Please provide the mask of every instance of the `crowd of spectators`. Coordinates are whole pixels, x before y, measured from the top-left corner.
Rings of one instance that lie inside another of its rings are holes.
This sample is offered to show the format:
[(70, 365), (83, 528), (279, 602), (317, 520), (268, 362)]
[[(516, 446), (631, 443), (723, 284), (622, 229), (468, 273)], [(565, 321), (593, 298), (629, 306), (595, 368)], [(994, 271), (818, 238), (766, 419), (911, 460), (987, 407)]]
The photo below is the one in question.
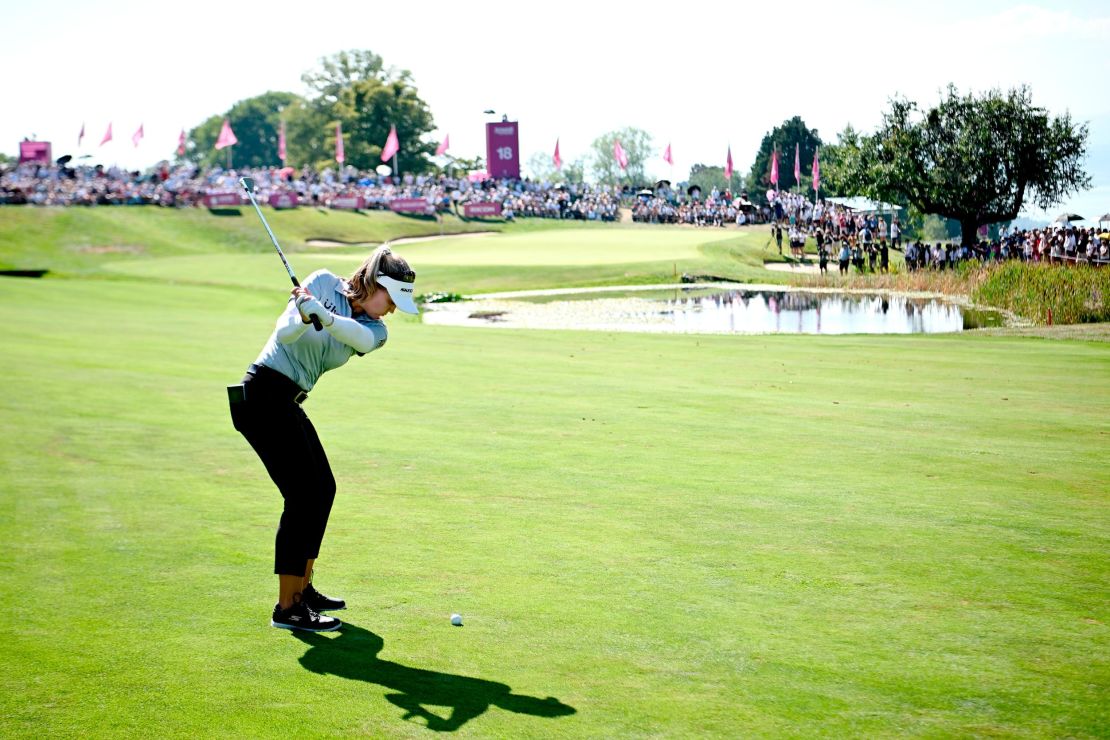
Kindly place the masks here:
[(1061, 264), (1074, 264), (1085, 263), (1095, 265), (1110, 264), (1110, 236), (1099, 237), (1093, 229), (1060, 226), (1056, 228), (1014, 231), (995, 240), (960, 246), (938, 243), (932, 245), (917, 243), (908, 245), (906, 249), (906, 263), (909, 270), (931, 269), (936, 270), (954, 269), (961, 263), (969, 261), (985, 262), (1015, 260)]
[(734, 223), (740, 225), (767, 222), (773, 213), (768, 206), (761, 208), (752, 203), (742, 194), (735, 195), (727, 190), (712, 189), (702, 197), (700, 189), (692, 186), (685, 194), (673, 190), (667, 185), (661, 183), (661, 187), (651, 190), (642, 190), (636, 194), (631, 206), (632, 221), (647, 223), (682, 224), (697, 226), (723, 226)]
[(501, 203), (503, 216), (510, 219), (516, 216), (610, 222), (619, 221), (623, 192), (620, 187), (595, 185), (583, 183), (554, 184), (523, 180), (486, 180), (472, 184), (468, 180), (445, 178), (451, 188), (450, 194), (453, 207), (463, 206), (469, 202), (491, 201)]
[(1015, 259), (1036, 262), (1110, 264), (1110, 235), (1061, 223), (1050, 228), (1005, 232), (1000, 238), (971, 245), (904, 243), (898, 216), (856, 211), (834, 202), (811, 200), (796, 193), (767, 191), (768, 205), (756, 206), (743, 195), (715, 189), (703, 194), (699, 189), (673, 190), (665, 180), (650, 190), (630, 191), (617, 186), (425, 175), (382, 176), (348, 167), (341, 169), (282, 168), (208, 169), (163, 163), (145, 174), (112, 167), (29, 163), (0, 169), (0, 203), (62, 206), (137, 205), (188, 207), (203, 205), (206, 194), (239, 193), (238, 178), (253, 177), (261, 201), (273, 194), (296, 194), (305, 205), (329, 207), (335, 199), (358, 197), (365, 209), (388, 209), (395, 199), (424, 198), (430, 211), (462, 213), (467, 204), (497, 202), (503, 219), (544, 218), (602, 221), (619, 221), (621, 207), (628, 207), (635, 222), (711, 226), (769, 222), (781, 255), (785, 230), (793, 257), (804, 260), (806, 238), (814, 238), (822, 271), (835, 258), (842, 271), (886, 271), (890, 249), (904, 251), (908, 269), (949, 270), (970, 259), (982, 262)]
[(445, 198), (443, 184), (424, 177), (384, 178), (358, 176), (354, 171), (341, 173), (331, 169), (318, 173), (309, 168), (297, 169), (247, 168), (232, 171), (218, 167), (203, 171), (192, 165), (171, 166), (164, 164), (145, 174), (115, 168), (25, 164), (0, 172), (0, 202), (39, 205), (157, 205), (171, 207), (189, 207), (203, 205), (205, 195), (239, 192), (238, 178), (245, 176), (254, 178), (260, 200), (264, 200), (272, 194), (295, 193), (307, 204), (326, 206), (334, 198), (345, 195), (361, 195), (369, 208), (384, 208), (395, 198), (425, 197), (434, 202)]
[(774, 215), (771, 227), (773, 237), (782, 255), (783, 231), (788, 229), (791, 254), (798, 259), (804, 259), (803, 246), (807, 235), (815, 240), (821, 272), (827, 271), (828, 262), (835, 258), (843, 275), (853, 268), (858, 272), (886, 272), (889, 268), (889, 250), (903, 251), (907, 269), (911, 271), (954, 269), (962, 263), (973, 261), (980, 263), (1020, 260), (1030, 262), (1103, 265), (1110, 264), (1110, 233), (1059, 223), (1042, 229), (1002, 231), (997, 239), (982, 239), (973, 244), (905, 242), (898, 216), (888, 212), (885, 216), (875, 212), (852, 211), (842, 205), (823, 201), (813, 203), (795, 194), (783, 193), (771, 199)]
[(145, 174), (115, 168), (54, 165), (27, 163), (0, 171), (0, 203), (62, 206), (125, 205), (156, 205), (170, 207), (189, 207), (203, 205), (205, 195), (238, 192), (238, 179), (246, 175), (254, 179), (258, 198), (264, 202), (271, 194), (295, 193), (305, 205), (327, 207), (337, 198), (359, 197), (366, 209), (388, 209), (394, 199), (423, 198), (436, 211), (460, 210), (470, 202), (498, 202), (503, 218), (529, 217), (608, 221), (619, 221), (623, 192), (621, 188), (578, 183), (564, 184), (539, 183), (527, 180), (474, 180), (468, 177), (420, 175), (382, 176), (349, 168), (318, 171), (308, 168), (246, 168), (238, 170), (217, 168), (202, 171), (192, 165), (170, 167), (167, 163)]
[(229, 170), (218, 167), (203, 171), (189, 164), (174, 167), (164, 164), (145, 174), (112, 167), (49, 165), (30, 163), (0, 171), (0, 204), (67, 205), (153, 205), (181, 207), (204, 205), (204, 195), (236, 192), (238, 177), (254, 177), (259, 198), (264, 200), (272, 194), (296, 193), (304, 204), (325, 207), (338, 198), (360, 197), (366, 209), (388, 209), (393, 199), (425, 198), (434, 210), (460, 212), (467, 203), (497, 202), (504, 218), (547, 218), (592, 221), (619, 221), (622, 207), (630, 208), (634, 221), (722, 226), (728, 223), (749, 223), (767, 219), (769, 211), (765, 208), (762, 220), (747, 201), (715, 190), (702, 200), (700, 191), (687, 196), (665, 187), (641, 196), (621, 187), (576, 183), (553, 183), (528, 180), (498, 180), (426, 175), (383, 176), (350, 168), (316, 171), (310, 168), (249, 168)]

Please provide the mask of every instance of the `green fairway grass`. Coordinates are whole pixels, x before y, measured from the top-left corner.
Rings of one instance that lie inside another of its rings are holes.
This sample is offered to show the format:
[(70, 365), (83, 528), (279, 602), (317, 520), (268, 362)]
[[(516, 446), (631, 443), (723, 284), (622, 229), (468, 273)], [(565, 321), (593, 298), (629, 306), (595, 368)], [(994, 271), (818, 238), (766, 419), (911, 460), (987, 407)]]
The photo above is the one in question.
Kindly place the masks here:
[[(0, 208), (0, 259), (25, 267), (39, 254), (60, 279), (0, 279), (5, 392), (0, 398), (0, 535), (3, 539), (0, 704), (3, 737), (414, 736), (438, 729), (476, 737), (1105, 737), (1110, 723), (1110, 516), (1110, 343), (994, 333), (914, 336), (683, 336), (450, 328), (392, 315), (387, 347), (324, 377), (305, 405), (329, 454), (339, 489), (316, 574), (321, 591), (348, 599), (344, 632), (302, 637), (268, 627), (277, 588), (271, 561), (281, 498), (229, 418), (225, 390), (256, 357), (288, 295), (288, 281), (257, 222), (241, 235), (206, 222), (194, 233), (180, 221), (180, 240), (124, 220), (116, 225), (133, 252), (81, 253), (65, 245), (113, 238), (111, 224), (96, 236), (57, 224), (23, 239)], [(574, 229), (511, 226), (501, 235), (399, 246), (418, 272), (418, 290), (481, 290), (666, 281), (666, 265), (759, 277), (764, 234), (750, 230), (665, 230), (642, 239), (639, 227)], [(301, 273), (324, 265), (346, 274), (367, 250), (318, 250), (301, 244), (290, 251)]]

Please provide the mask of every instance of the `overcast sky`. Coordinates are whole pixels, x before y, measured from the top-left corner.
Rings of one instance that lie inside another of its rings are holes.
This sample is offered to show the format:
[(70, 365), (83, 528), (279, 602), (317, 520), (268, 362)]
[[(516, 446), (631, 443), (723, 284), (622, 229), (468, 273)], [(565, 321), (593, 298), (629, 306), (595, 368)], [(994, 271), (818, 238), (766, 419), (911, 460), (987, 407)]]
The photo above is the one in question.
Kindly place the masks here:
[[(729, 144), (738, 170), (747, 173), (764, 133), (796, 114), (830, 143), (848, 123), (865, 132), (874, 129), (890, 97), (898, 93), (925, 105), (935, 103), (946, 83), (973, 90), (1030, 84), (1036, 103), (1057, 114), (1067, 111), (1090, 126), (1088, 163), (1096, 187), (1049, 211), (1072, 210), (1091, 218), (1110, 210), (1110, 2), (880, 2), (689, 3), (515, 2), (224, 2), (156, 3), (125, 0), (92, 2), (38, 0), (8, 4), (0, 13), (6, 30), (0, 58), (5, 73), (0, 83), (0, 151), (14, 156), (24, 136), (53, 141), (54, 155), (91, 153), (96, 161), (139, 169), (172, 155), (179, 134), (242, 99), (270, 90), (305, 93), (299, 77), (326, 56), (344, 49), (371, 49), (392, 66), (409, 70), (438, 127), (434, 140), (449, 132), (453, 155), (484, 155), (483, 111), (489, 108), (520, 122), (522, 162), (537, 151), (550, 155), (558, 136), (564, 161), (586, 156), (591, 141), (602, 133), (630, 125), (650, 132), (657, 151), (648, 172), (683, 180), (694, 162), (723, 166)], [(674, 172), (660, 157), (668, 143), (673, 146)], [(136, 149), (130, 139), (141, 123), (146, 136)], [(111, 121), (115, 140), (97, 146)], [(83, 122), (87, 130), (82, 149), (75, 145)]]

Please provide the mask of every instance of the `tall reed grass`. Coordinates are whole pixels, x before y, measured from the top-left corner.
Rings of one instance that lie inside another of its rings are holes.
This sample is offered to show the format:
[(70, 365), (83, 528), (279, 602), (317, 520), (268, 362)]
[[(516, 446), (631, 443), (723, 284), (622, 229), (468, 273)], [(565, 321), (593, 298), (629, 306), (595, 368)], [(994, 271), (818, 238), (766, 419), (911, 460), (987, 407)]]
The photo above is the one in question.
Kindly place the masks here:
[(1036, 323), (1075, 324), (1110, 320), (1110, 268), (1093, 268), (1085, 265), (1065, 266), (1008, 262), (990, 269), (986, 278), (977, 285), (971, 296), (975, 302), (1007, 309)]
[(977, 304), (1008, 310), (1036, 324), (1067, 324), (1110, 321), (1110, 268), (1094, 268), (1084, 265), (1057, 265), (1011, 261), (983, 266), (973, 263), (962, 263), (955, 270), (906, 272), (900, 271), (887, 274), (852, 274), (841, 276), (835, 272), (822, 276), (795, 276), (792, 282), (803, 287), (827, 287), (853, 290), (888, 290), (902, 292), (928, 292), (967, 297)]

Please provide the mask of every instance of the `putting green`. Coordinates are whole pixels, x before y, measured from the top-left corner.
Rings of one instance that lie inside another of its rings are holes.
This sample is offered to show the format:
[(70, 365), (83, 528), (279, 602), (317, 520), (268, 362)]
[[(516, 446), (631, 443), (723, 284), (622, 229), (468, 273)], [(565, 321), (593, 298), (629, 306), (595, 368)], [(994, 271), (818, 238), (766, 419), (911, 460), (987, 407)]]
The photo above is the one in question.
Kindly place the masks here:
[(615, 264), (697, 258), (699, 246), (732, 235), (719, 232), (677, 228), (651, 227), (614, 230), (579, 229), (505, 235), (499, 234), (480, 237), (460, 237), (403, 245), (403, 252), (412, 262), (433, 265), (455, 266), (482, 265), (553, 266)]
[[(405, 256), (422, 276), (425, 268), (506, 268), (507, 272), (543, 268), (570, 268), (611, 269), (615, 266), (635, 266), (652, 265), (659, 275), (671, 273), (673, 264), (704, 261), (701, 246), (737, 236), (737, 232), (675, 228), (629, 228), (606, 229), (580, 229), (488, 235), (479, 237), (448, 237), (398, 246), (397, 251)], [(103, 265), (107, 271), (140, 278), (249, 287), (273, 287), (282, 285), (286, 279), (276, 255), (271, 253), (229, 254), (224, 253), (121, 260)], [(288, 257), (300, 277), (325, 267), (340, 275), (348, 274), (369, 254), (370, 249), (344, 249), (289, 253)], [(541, 287), (550, 287), (552, 275), (548, 277)]]

